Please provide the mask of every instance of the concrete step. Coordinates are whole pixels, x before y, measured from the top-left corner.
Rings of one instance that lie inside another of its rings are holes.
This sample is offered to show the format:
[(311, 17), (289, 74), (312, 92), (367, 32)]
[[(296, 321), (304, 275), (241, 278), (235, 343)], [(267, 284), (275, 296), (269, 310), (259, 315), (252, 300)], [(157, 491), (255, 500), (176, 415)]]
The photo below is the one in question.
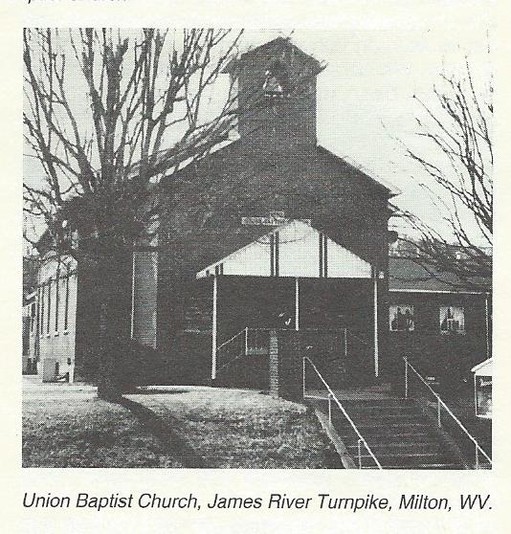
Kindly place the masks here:
[(387, 465), (383, 466), (382, 465), (383, 469), (387, 469), (400, 470), (398, 469), (407, 470), (429, 470), (427, 469), (436, 470), (462, 470), (465, 468), (458, 463), (448, 462), (441, 462), (439, 463), (434, 463), (419, 465), (412, 466), (408, 465)]
[[(389, 444), (383, 443), (372, 443), (368, 441), (366, 442), (376, 456), (388, 454), (421, 454), (425, 453), (440, 454), (442, 449), (438, 442), (429, 442), (423, 443), (419, 442), (411, 443), (393, 443)], [(350, 453), (358, 454), (358, 444), (346, 446)], [(363, 446), (362, 451), (367, 450)]]
[[(412, 427), (408, 429), (396, 428), (375, 428), (365, 429), (362, 435), (370, 443), (412, 443), (418, 441), (422, 443), (429, 441), (436, 443), (439, 438), (427, 428), (418, 428)], [(338, 428), (338, 432), (341, 437), (351, 438), (356, 436), (355, 432), (351, 427), (343, 426), (342, 428)]]
[[(371, 416), (366, 416), (362, 417), (350, 416), (352, 420), (357, 427), (368, 428), (386, 428), (390, 427), (395, 428), (418, 425), (422, 424), (428, 426), (430, 424), (425, 420), (424, 416), (416, 415), (398, 415), (385, 417)], [(341, 426), (349, 425), (348, 421), (340, 414), (332, 414), (332, 422)]]
[[(422, 440), (430, 439), (436, 442), (438, 438), (427, 423), (418, 423), (416, 424), (400, 425), (389, 427), (382, 427), (374, 426), (364, 427), (361, 425), (357, 427), (364, 437), (370, 438), (374, 441), (391, 442), (406, 442), (412, 440)], [(336, 426), (338, 433), (342, 436), (350, 437), (356, 435), (354, 430), (347, 424), (340, 425), (333, 421)], [(365, 430), (362, 433), (360, 429)]]
[[(422, 412), (413, 400), (400, 398), (396, 396), (355, 398), (350, 391), (350, 397), (340, 401), (384, 469), (461, 469), (465, 468), (451, 454), (436, 432), (431, 422)], [(352, 458), (358, 465), (358, 437), (340, 410), (333, 403), (332, 408), (332, 422)], [(361, 459), (363, 468), (374, 469), (374, 461), (366, 449), (362, 446)], [(324, 413), (328, 413), (328, 402), (320, 399), (316, 404)]]
[[(379, 411), (375, 409), (364, 409), (362, 410), (347, 410), (348, 415), (353, 419), (375, 418), (381, 420), (397, 418), (401, 419), (410, 418), (423, 418), (424, 414), (420, 411), (416, 409), (405, 409), (383, 410)], [(341, 416), (340, 410), (337, 410)], [(336, 414), (334, 410), (333, 415)]]
[(408, 399), (397, 397), (386, 397), (382, 398), (365, 398), (357, 399), (353, 398), (347, 399), (340, 399), (340, 402), (346, 407), (353, 407), (357, 408), (362, 407), (391, 407), (396, 406), (398, 407), (411, 405), (412, 406), (416, 405), (413, 399)]
[[(425, 452), (421, 453), (384, 453), (374, 454), (382, 466), (421, 466), (447, 464), (454, 464), (454, 462), (449, 458), (437, 452)], [(369, 454), (361, 455), (363, 465), (367, 465), (372, 459)], [(358, 462), (356, 453), (353, 456), (356, 464)]]
[[(386, 443), (404, 443), (413, 442), (419, 440), (423, 442), (428, 440), (433, 442), (437, 442), (437, 437), (430, 434), (431, 433), (420, 431), (412, 431), (410, 432), (403, 432), (371, 433), (370, 436), (367, 432), (364, 438), (370, 439), (374, 442), (379, 441)], [(342, 431), (338, 432), (341, 437), (346, 438), (356, 437), (355, 431)]]

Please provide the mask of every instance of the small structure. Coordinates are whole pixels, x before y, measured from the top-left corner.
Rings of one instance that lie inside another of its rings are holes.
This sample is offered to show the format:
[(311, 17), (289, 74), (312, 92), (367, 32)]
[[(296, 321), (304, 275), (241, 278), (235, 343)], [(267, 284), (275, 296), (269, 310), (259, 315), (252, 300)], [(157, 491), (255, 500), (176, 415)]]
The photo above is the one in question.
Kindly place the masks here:
[(486, 419), (492, 419), (492, 387), (493, 365), (493, 359), (490, 358), (472, 368), (471, 370), (474, 374), (474, 392), (475, 416)]

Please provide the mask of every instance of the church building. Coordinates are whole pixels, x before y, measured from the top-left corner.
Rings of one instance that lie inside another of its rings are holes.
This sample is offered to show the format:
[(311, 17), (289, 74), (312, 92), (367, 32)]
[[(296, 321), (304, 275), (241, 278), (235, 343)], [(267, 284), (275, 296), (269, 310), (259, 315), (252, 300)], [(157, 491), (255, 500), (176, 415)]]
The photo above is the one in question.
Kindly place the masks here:
[[(273, 330), (301, 332), (304, 351), (317, 361), (331, 362), (327, 374), (337, 373), (347, 383), (379, 379), (394, 369), (393, 354), (387, 348), (389, 317), (388, 235), (389, 201), (398, 192), (317, 143), (317, 79), (324, 67), (321, 63), (282, 37), (246, 52), (229, 64), (225, 73), (237, 87), (239, 114), (236, 139), (201, 159), (163, 177), (153, 190), (158, 214), (151, 219), (148, 237), (139, 241), (125, 268), (131, 276), (118, 275), (126, 287), (126, 329), (137, 345), (147, 347), (144, 374), (161, 383), (198, 384), (221, 382), (263, 388), (268, 382), (269, 332)], [(94, 381), (98, 366), (93, 348), (99, 329), (94, 277), (87, 265), (75, 265), (65, 271), (46, 253), (38, 278), (39, 370), (49, 380), (60, 378)], [(339, 117), (332, 120), (331, 128), (343, 127), (348, 137), (349, 129)], [(239, 381), (240, 360), (243, 364), (243, 381)]]
[[(158, 188), (159, 217), (155, 224), (158, 233), (135, 250), (133, 261), (132, 314), (132, 338), (151, 347), (164, 357), (166, 379), (175, 383), (201, 383), (222, 378), (222, 369), (235, 358), (251, 356), (254, 371), (264, 383), (269, 329), (308, 331), (311, 352), (335, 352), (354, 375), (368, 379), (381, 376), (387, 370), (388, 294), (388, 202), (397, 192), (318, 144), (316, 127), (317, 107), (317, 78), (324, 66), (286, 39), (278, 38), (242, 55), (226, 69), (238, 88), (238, 103), (242, 109), (255, 94), (261, 104), (239, 115), (238, 138), (207, 157), (162, 179)], [(330, 127), (343, 123), (340, 116)], [(327, 339), (336, 340), (328, 350)]]

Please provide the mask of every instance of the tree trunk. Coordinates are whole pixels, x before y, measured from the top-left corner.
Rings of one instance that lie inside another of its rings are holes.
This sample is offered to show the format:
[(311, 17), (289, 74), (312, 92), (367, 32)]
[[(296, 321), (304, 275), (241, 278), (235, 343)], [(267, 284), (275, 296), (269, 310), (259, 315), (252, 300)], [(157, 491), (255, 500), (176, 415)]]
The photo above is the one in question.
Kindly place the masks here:
[(130, 340), (130, 301), (129, 297), (130, 291), (129, 264), (127, 254), (112, 253), (104, 255), (98, 266), (98, 284), (100, 285), (99, 320), (98, 367), (98, 397), (111, 401), (117, 401), (121, 398), (123, 382), (122, 377), (123, 367), (126, 363)]

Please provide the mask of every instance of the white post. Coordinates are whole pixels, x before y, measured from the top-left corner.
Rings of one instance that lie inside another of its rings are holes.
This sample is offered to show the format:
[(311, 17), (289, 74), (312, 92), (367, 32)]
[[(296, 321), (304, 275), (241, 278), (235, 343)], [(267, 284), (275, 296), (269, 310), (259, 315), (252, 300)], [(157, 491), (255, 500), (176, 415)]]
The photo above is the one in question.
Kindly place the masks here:
[(302, 385), (303, 399), (305, 399), (306, 393), (306, 361), (304, 356), (302, 359)]
[(374, 275), (374, 283), (373, 281), (374, 289), (374, 373), (377, 378), (379, 375), (379, 357), (378, 334), (378, 274), (375, 268)]
[(217, 355), (217, 302), (218, 284), (217, 277), (216, 274), (213, 278), (213, 293), (212, 300), (213, 298), (212, 321), (212, 355), (211, 372), (211, 376), (212, 380), (216, 379)]
[[(135, 284), (136, 254), (135, 250), (132, 254), (132, 281), (131, 316), (131, 339), (134, 339), (134, 330), (135, 296)], [(69, 278), (68, 278), (66, 283), (69, 283)], [(67, 276), (69, 277), (69, 272)]]
[(295, 278), (295, 330), (297, 331), (299, 330), (300, 320), (300, 308), (299, 303), (300, 297), (299, 278)]
[(489, 322), (489, 310), (488, 293), (486, 293), (485, 296), (485, 316), (486, 338), (486, 359), (490, 359), (490, 343)]
[(408, 399), (408, 361), (406, 357), (405, 356), (404, 362), (405, 360), (404, 378), (405, 398), (406, 399)]

